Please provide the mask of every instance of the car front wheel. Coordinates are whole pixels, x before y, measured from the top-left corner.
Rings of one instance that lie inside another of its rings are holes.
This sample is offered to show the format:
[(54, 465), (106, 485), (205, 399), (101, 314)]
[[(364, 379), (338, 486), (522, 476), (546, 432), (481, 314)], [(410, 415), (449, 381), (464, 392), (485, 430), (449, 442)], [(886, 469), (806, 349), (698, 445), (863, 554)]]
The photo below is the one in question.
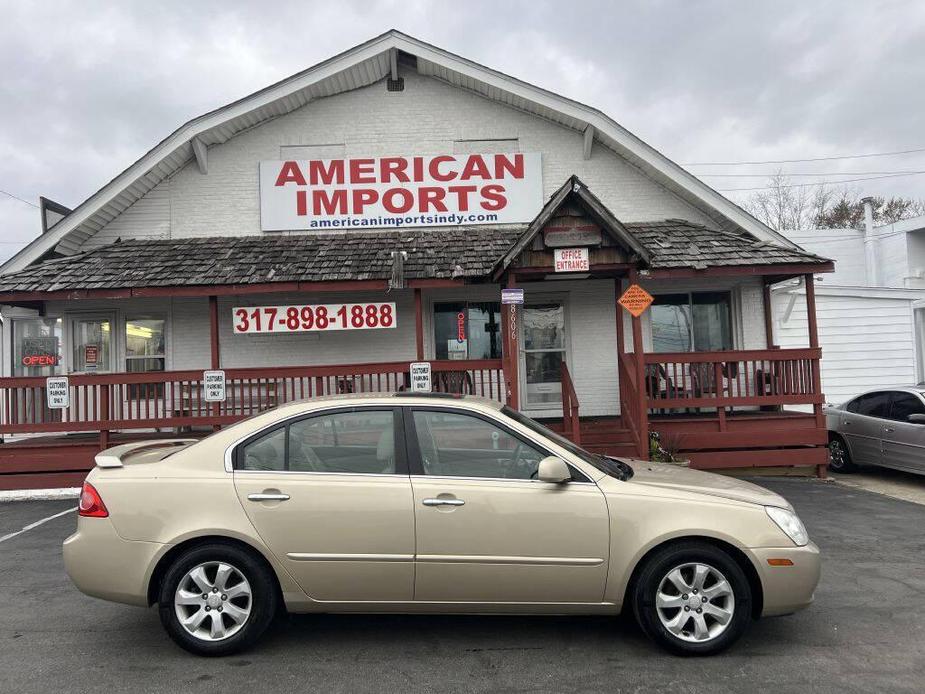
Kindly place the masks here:
[(730, 646), (745, 632), (751, 619), (751, 589), (743, 570), (730, 555), (718, 547), (706, 543), (692, 541), (674, 544), (657, 551), (645, 564), (635, 584), (633, 605), (637, 620), (647, 636), (669, 651), (681, 655), (712, 655)]
[(829, 443), (829, 469), (838, 473), (847, 473), (856, 471), (857, 467), (852, 461), (846, 444), (843, 439), (837, 436), (833, 436)]
[(159, 598), (159, 610), (161, 621), (170, 637), (183, 648), (198, 655), (221, 656), (232, 654), (250, 646), (263, 634), (275, 614), (277, 603), (275, 580), (268, 568), (248, 551), (231, 545), (216, 544), (196, 547), (182, 554), (169, 568), (162, 583)]

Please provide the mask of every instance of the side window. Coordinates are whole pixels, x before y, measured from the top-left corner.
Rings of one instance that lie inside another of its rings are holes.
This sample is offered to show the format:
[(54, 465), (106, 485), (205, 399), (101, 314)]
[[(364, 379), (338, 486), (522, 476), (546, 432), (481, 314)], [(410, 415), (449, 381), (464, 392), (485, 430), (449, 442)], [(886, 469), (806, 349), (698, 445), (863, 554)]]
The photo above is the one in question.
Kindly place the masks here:
[(438, 411), (415, 410), (413, 414), (414, 424), (423, 468), (426, 475), (518, 479), (527, 480), (535, 478), (539, 462), (546, 454), (495, 424), (473, 415)]
[(259, 438), (252, 440), (245, 444), (241, 450), (238, 464), (239, 468), (246, 470), (275, 471), (282, 471), (286, 469), (285, 458), (285, 445), (286, 427), (281, 427)]
[(363, 473), (391, 474), (396, 472), (394, 432), (394, 413), (390, 410), (359, 410), (352, 412), (342, 412), (312, 417), (294, 422), (289, 426), (289, 470), (302, 472)]
[(904, 422), (908, 421), (908, 416), (912, 414), (925, 414), (925, 405), (919, 397), (913, 394), (904, 392), (893, 392), (892, 405), (890, 418), (894, 420)]
[(849, 411), (862, 415), (881, 418), (887, 418), (889, 415), (889, 410), (890, 392), (876, 392), (863, 395), (855, 399), (848, 407)]

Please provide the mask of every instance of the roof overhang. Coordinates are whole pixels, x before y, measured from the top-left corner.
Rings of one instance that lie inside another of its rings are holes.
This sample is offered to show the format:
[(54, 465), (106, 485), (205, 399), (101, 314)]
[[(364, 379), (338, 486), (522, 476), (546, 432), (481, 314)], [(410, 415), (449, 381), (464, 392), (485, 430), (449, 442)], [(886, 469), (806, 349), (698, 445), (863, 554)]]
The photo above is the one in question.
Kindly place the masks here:
[(765, 225), (700, 180), (623, 128), (601, 111), (475, 63), (397, 31), (391, 30), (313, 67), (230, 104), (192, 120), (181, 126), (74, 210), (51, 229), (0, 266), (0, 274), (20, 270), (53, 251), (65, 255), (76, 253), (85, 241), (166, 178), (196, 159), (195, 147), (221, 144), (240, 132), (309, 104), (312, 100), (367, 86), (389, 76), (398, 52), (414, 56), (418, 72), (586, 134), (593, 127), (593, 139), (626, 159), (667, 189), (703, 211), (723, 229), (743, 229), (759, 239), (795, 249), (799, 247)]

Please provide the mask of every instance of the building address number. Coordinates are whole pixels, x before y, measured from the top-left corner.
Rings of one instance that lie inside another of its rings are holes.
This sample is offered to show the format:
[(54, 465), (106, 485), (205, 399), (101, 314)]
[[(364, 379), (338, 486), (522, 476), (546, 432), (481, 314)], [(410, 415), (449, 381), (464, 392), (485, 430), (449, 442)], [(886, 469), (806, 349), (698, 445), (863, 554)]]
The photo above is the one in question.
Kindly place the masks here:
[(233, 312), (233, 326), (235, 334), (309, 332), (366, 329), (388, 329), (397, 327), (395, 304), (391, 302), (379, 303), (300, 305), (254, 307), (234, 307)]

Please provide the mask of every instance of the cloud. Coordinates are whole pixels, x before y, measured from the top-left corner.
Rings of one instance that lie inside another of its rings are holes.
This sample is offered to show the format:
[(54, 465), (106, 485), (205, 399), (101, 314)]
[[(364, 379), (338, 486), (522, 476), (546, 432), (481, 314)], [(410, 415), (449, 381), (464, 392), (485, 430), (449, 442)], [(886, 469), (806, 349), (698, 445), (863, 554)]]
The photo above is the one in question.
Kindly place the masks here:
[[(807, 2), (743, 3), (715, 2), (507, 2), (285, 2), (261, 3), (208, 0), (196, 2), (121, 3), (63, 2), (10, 3), (0, 30), (0, 63), (6, 67), (0, 86), (0, 188), (34, 201), (42, 194), (71, 206), (79, 203), (181, 123), (274, 82), (393, 27), (504, 72), (597, 107), (678, 162), (773, 159), (906, 149), (925, 145), (920, 123), (925, 99), (925, 2)], [(37, 210), (5, 198), (0, 201), (0, 258), (39, 233)], [(925, 169), (923, 155), (791, 168), (806, 171)], [(869, 191), (925, 197), (925, 176), (870, 182)], [(704, 179), (718, 189), (760, 184), (760, 179)], [(776, 167), (752, 167), (751, 171), (772, 172)]]

